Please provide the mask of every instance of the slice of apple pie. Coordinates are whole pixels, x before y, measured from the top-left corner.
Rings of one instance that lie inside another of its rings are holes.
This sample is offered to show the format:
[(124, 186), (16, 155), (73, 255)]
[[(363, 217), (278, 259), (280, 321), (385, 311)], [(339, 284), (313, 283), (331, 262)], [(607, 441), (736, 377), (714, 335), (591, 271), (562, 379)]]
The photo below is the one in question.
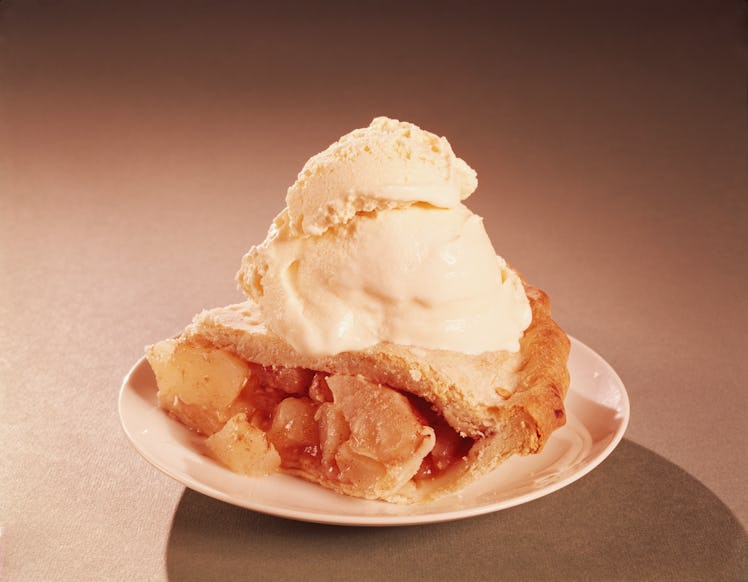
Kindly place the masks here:
[(157, 377), (159, 404), (187, 426), (206, 435), (210, 454), (232, 469), (252, 476), (284, 471), (352, 496), (398, 502), (425, 501), (456, 490), (514, 454), (537, 453), (565, 419), (563, 401), (570, 381), (566, 366), (570, 341), (551, 318), (549, 300), (543, 291), (528, 285), (497, 255), (479, 218), (462, 203), (477, 187), (476, 173), (453, 153), (448, 141), (406, 122), (377, 117), (367, 128), (353, 131), (308, 161), (286, 195), (286, 206), (273, 221), (265, 241), (248, 250), (236, 279), (247, 297), (244, 303), (202, 312), (180, 336), (149, 347), (146, 355)]
[(549, 300), (543, 291), (527, 286), (533, 320), (521, 339), (519, 352), (498, 351), (473, 355), (383, 343), (365, 350), (320, 357), (302, 355), (265, 327), (252, 302), (202, 312), (179, 338), (163, 341), (149, 348), (146, 355), (157, 377), (159, 404), (187, 426), (206, 435), (210, 453), (234, 471), (257, 476), (279, 471), (296, 475), (347, 495), (405, 503), (426, 501), (456, 490), (499, 465), (508, 455), (538, 453), (552, 432), (565, 423), (563, 399), (570, 383), (566, 365), (570, 341), (551, 318)]

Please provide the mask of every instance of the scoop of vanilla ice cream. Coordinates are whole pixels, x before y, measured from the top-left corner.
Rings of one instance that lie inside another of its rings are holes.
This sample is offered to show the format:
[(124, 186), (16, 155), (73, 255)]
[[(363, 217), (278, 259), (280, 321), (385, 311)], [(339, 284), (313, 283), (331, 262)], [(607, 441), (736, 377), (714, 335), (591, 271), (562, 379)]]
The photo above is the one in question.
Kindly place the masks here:
[(266, 240), (245, 254), (237, 279), (248, 297), (256, 302), (268, 327), (303, 354), (326, 355), (365, 348), (384, 342), (473, 354), (500, 350), (517, 351), (522, 333), (531, 322), (531, 310), (520, 279), (495, 252), (480, 218), (461, 203), (478, 186), (475, 172), (453, 153), (448, 142), (413, 125), (378, 117), (368, 128), (354, 131), (308, 161), (287, 196), (287, 206), (272, 223)]
[(345, 135), (322, 152), (309, 159), (288, 191), (286, 198), (291, 231), (318, 236), (331, 227), (348, 221), (358, 213), (405, 206), (420, 202), (443, 208), (453, 208), (470, 195), (477, 187), (476, 172), (461, 159), (455, 156), (448, 141), (409, 123), (378, 116), (367, 128), (357, 129)]

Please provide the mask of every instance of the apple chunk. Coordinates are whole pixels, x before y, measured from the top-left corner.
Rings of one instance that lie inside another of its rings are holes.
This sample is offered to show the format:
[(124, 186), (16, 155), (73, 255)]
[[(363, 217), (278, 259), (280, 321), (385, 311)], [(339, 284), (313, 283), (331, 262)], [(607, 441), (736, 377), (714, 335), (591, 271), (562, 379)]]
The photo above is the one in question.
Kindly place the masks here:
[(209, 434), (219, 430), (225, 421), (239, 411), (232, 406), (251, 376), (249, 364), (231, 353), (211, 347), (168, 339), (149, 347), (146, 352), (147, 358), (156, 376), (159, 404), (193, 429)]
[(235, 472), (252, 476), (265, 476), (277, 471), (280, 465), (280, 457), (277, 451), (264, 432), (250, 423), (245, 413), (239, 413), (228, 420), (222, 429), (206, 439), (206, 445), (214, 457)]

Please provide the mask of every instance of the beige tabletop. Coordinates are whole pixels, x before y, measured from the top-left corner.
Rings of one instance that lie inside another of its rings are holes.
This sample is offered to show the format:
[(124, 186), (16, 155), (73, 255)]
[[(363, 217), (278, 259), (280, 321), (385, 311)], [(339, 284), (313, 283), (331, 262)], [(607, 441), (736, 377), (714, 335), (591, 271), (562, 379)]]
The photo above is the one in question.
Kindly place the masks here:
[[(470, 4), (438, 2), (404, 7), (398, 3), (278, 4), (260, 9), (248, 3), (0, 2), (0, 443), (0, 580), (333, 579), (746, 579), (748, 365), (748, 130), (745, 85), (747, 55), (744, 2), (527, 2)], [(551, 295), (557, 319), (567, 332), (598, 351), (619, 373), (631, 397), (631, 424), (618, 450), (589, 476), (544, 499), (481, 517), (427, 526), (371, 529), (313, 525), (261, 515), (193, 492), (147, 464), (129, 444), (120, 426), (116, 403), (122, 379), (150, 343), (177, 333), (199, 309), (240, 300), (233, 278), (243, 252), (260, 241), (304, 161), (343, 134), (378, 115), (406, 119), (450, 139), (454, 150), (477, 170), (480, 184), (468, 205), (481, 216), (498, 252)]]

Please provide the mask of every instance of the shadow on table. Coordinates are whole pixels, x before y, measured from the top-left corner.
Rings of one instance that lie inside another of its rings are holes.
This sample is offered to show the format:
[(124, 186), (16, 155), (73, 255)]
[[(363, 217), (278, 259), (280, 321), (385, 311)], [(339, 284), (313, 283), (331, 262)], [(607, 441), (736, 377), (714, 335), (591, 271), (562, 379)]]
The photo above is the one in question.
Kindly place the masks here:
[(748, 536), (735, 517), (712, 492), (680, 468), (643, 447), (625, 439), (599, 468), (567, 488), (528, 504), (471, 519), (438, 524), (405, 527), (363, 528), (320, 525), (292, 521), (256, 513), (186, 490), (175, 513), (165, 558), (169, 580), (322, 580), (333, 579), (382, 580), (542, 580), (593, 579), (748, 580)]

